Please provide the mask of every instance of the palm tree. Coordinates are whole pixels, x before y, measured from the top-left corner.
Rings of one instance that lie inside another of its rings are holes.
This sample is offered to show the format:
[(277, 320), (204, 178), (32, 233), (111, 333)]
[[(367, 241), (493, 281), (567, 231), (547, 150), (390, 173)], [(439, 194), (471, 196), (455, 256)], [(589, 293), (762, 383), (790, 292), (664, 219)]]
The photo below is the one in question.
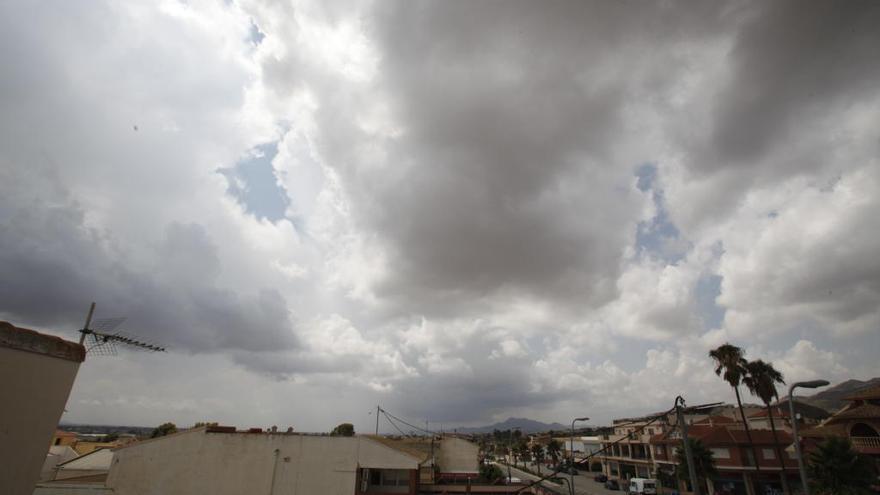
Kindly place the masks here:
[[(700, 440), (692, 438), (688, 438), (694, 462), (695, 472), (699, 483), (702, 484), (702, 480), (716, 477), (718, 473), (714, 461), (714, 457), (712, 451), (705, 447)], [(689, 470), (685, 452), (682, 447), (677, 447), (675, 453), (677, 463), (676, 468), (676, 475), (679, 479), (689, 481)], [(701, 491), (706, 494), (706, 489)]]
[(539, 476), (541, 473), (541, 465), (545, 458), (544, 448), (539, 444), (535, 443), (531, 448), (531, 452), (533, 461), (537, 466)]
[(776, 370), (772, 364), (759, 359), (745, 364), (746, 373), (742, 380), (753, 395), (758, 397), (765, 405), (768, 415), (777, 455), (780, 463), (782, 484), (785, 493), (789, 493), (785, 471), (784, 461), (775, 426), (771, 405), (775, 398), (778, 402), (777, 384), (785, 384), (782, 373)]
[(745, 353), (743, 349), (728, 343), (726, 343), (710, 351), (709, 355), (716, 363), (715, 371), (716, 375), (720, 376), (734, 389), (738, 407), (755, 464), (756, 471), (760, 471), (756, 448), (752, 439), (751, 432), (748, 422), (745, 416), (740, 394), (738, 388), (742, 381), (746, 372), (745, 366), (747, 362), (744, 358)]
[(547, 452), (553, 462), (554, 466), (558, 464), (561, 450), (562, 447), (559, 441), (555, 439), (551, 439), (547, 446)]
[(842, 437), (830, 437), (818, 446), (818, 450), (810, 454), (808, 470), (815, 493), (823, 495), (834, 495), (841, 494), (852, 495), (869, 493), (869, 488), (876, 475), (869, 459), (865, 456), (861, 456), (853, 449), (849, 439)]

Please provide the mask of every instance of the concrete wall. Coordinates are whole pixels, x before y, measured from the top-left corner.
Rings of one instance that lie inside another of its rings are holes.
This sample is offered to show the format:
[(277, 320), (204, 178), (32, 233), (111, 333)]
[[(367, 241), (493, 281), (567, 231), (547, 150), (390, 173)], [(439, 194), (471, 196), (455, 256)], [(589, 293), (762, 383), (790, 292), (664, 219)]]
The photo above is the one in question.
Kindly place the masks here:
[(78, 453), (68, 446), (51, 446), (41, 469), (40, 480), (51, 480), (55, 474), (55, 470), (57, 465), (74, 459), (78, 457)]
[(81, 346), (28, 330), (17, 328), (5, 322), (0, 322), (0, 418), (0, 483), (3, 495), (30, 495), (39, 477), (55, 431), (62, 414), (84, 353)]
[(463, 439), (455, 438), (442, 438), (440, 446), (440, 453), (437, 461), (441, 472), (451, 473), (458, 472), (479, 472), (479, 446), (476, 444)]
[(165, 495), (207, 493), (217, 495), (249, 493), (284, 495), (351, 495), (355, 493), (358, 467), (417, 470), (419, 460), (364, 437), (339, 437), (254, 433), (209, 433), (200, 428), (154, 440), (149, 440), (116, 450), (106, 485), (120, 495)]

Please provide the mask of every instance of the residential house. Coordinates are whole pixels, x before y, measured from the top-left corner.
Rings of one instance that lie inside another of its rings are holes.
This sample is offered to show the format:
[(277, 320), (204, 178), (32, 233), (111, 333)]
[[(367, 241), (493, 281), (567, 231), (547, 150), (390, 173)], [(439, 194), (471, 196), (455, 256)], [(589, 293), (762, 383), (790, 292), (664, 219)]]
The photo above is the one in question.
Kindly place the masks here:
[[(777, 432), (778, 444), (769, 429), (752, 428), (752, 435), (758, 454), (758, 468), (742, 423), (736, 419), (732, 409), (717, 408), (710, 414), (690, 414), (685, 416), (690, 437), (699, 440), (713, 453), (719, 476), (716, 480), (709, 480), (710, 493), (719, 492), (742, 495), (751, 495), (781, 488), (783, 472), (787, 481), (793, 483), (797, 481), (796, 459), (783, 449), (792, 442), (792, 435), (782, 428)], [(669, 481), (674, 479), (675, 468), (678, 462), (674, 451), (683, 443), (674, 413), (659, 418), (653, 417), (614, 420), (614, 434), (602, 436), (603, 444), (607, 449), (601, 456), (604, 473), (609, 477), (625, 480), (635, 477), (661, 478)], [(687, 492), (688, 484), (678, 484), (675, 488)], [(778, 459), (777, 444), (783, 452), (783, 460)]]
[[(113, 459), (104, 486), (119, 495), (134, 494), (188, 494), (193, 493), (236, 494), (240, 493), (377, 495), (431, 493), (436, 485), (449, 492), (457, 491), (441, 484), (449, 477), (477, 478), (478, 470), (478, 446), (461, 438), (390, 438), (366, 435), (348, 437), (298, 433), (264, 432), (260, 430), (236, 431), (234, 427), (208, 426), (131, 444), (113, 450)], [(105, 452), (99, 449), (93, 455)]]
[(667, 417), (656, 420), (651, 416), (642, 418), (625, 418), (613, 420), (613, 433), (601, 436), (603, 451), (601, 455), (601, 460), (603, 467), (603, 473), (610, 477), (625, 479), (636, 477), (653, 478), (654, 466), (650, 441), (653, 436), (665, 434), (669, 429), (669, 425), (674, 423), (674, 419)]
[(849, 402), (843, 408), (817, 426), (798, 432), (803, 442), (804, 451), (808, 453), (814, 450), (817, 444), (829, 436), (837, 436), (848, 438), (859, 453), (873, 457), (880, 468), (880, 385), (851, 395), (844, 398)]
[[(823, 409), (799, 402), (794, 401), (795, 413), (798, 419), (798, 425), (801, 429), (819, 424), (823, 420), (829, 417), (829, 413)], [(791, 432), (791, 424), (790, 409), (787, 399), (771, 406), (770, 411), (772, 411), (774, 424), (775, 428)], [(748, 418), (750, 427), (756, 429), (771, 429), (770, 420), (770, 414), (766, 407), (749, 415)]]
[[(764, 429), (752, 429), (750, 441), (741, 423), (708, 418), (694, 423), (688, 427), (689, 437), (700, 441), (713, 455), (718, 477), (707, 481), (710, 493), (724, 493), (746, 495), (782, 490), (782, 475), (789, 484), (796, 484), (798, 479), (796, 458), (784, 449), (792, 440), (792, 435), (785, 430), (777, 431), (775, 438), (772, 431)], [(656, 473), (664, 473), (666, 479), (673, 479), (678, 462), (676, 451), (682, 444), (682, 437), (679, 429), (671, 429), (663, 434), (654, 436), (651, 443)], [(753, 444), (758, 457), (759, 468), (752, 450)], [(782, 451), (782, 460), (778, 455), (778, 451)]]
[(76, 433), (66, 431), (58, 429), (56, 429), (54, 434), (50, 445), (55, 446), (68, 446), (73, 447), (77, 442), (78, 438)]

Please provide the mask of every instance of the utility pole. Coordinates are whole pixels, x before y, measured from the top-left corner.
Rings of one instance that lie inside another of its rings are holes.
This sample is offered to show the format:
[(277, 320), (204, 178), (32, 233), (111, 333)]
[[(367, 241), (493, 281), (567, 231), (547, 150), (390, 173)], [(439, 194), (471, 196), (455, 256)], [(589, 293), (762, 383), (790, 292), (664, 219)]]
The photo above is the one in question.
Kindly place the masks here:
[(377, 405), (376, 420), (375, 435), (378, 436), (379, 432), (378, 430), (379, 426), (379, 417), (381, 409), (379, 405)]
[(683, 397), (678, 396), (675, 402), (675, 406), (678, 423), (682, 437), (686, 459), (688, 466), (688, 470), (693, 492), (694, 495), (700, 495), (700, 489), (697, 478), (694, 463), (691, 447), (688, 436), (687, 424), (684, 418), (683, 411), (684, 401)]

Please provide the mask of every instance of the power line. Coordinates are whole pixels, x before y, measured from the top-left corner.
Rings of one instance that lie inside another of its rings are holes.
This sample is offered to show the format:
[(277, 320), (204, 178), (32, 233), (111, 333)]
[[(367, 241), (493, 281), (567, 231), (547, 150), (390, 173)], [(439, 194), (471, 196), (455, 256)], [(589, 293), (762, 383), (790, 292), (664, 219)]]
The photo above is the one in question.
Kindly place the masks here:
[(381, 411), (391, 425), (403, 436), (408, 436), (395, 424), (388, 415), (388, 413), (383, 410)]
[(412, 424), (397, 417), (381, 408), (382, 412), (401, 423), (406, 425), (419, 431), (434, 435), (438, 434), (437, 432), (429, 430), (425, 428), (419, 427)]

